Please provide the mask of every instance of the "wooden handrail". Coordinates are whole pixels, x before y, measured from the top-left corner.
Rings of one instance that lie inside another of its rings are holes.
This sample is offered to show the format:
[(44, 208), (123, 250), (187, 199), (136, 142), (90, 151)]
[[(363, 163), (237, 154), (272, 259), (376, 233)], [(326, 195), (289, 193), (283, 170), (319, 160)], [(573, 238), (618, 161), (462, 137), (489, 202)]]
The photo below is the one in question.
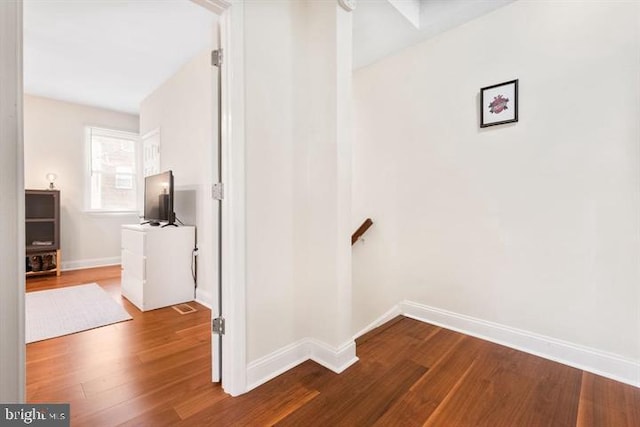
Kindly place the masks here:
[(369, 218), (367, 218), (362, 224), (353, 234), (351, 238), (351, 244), (353, 245), (373, 224), (373, 221)]

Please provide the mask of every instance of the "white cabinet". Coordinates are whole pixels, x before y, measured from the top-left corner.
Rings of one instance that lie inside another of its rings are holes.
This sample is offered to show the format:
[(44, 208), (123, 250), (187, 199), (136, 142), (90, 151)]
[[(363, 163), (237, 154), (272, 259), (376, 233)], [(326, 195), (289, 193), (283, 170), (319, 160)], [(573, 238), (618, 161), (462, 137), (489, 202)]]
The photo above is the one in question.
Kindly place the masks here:
[(191, 269), (192, 263), (192, 252), (195, 246), (195, 227), (190, 226), (172, 227), (154, 227), (147, 225), (123, 225), (121, 233), (121, 250), (122, 282), (121, 289), (122, 295), (142, 311), (146, 311), (182, 303), (194, 300), (195, 287)]

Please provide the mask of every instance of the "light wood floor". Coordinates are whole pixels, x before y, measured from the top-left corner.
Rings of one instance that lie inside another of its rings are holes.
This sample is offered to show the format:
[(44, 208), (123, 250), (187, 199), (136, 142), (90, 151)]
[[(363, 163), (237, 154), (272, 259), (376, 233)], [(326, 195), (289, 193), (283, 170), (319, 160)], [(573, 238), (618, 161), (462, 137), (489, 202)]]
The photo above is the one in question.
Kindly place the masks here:
[(135, 317), (131, 321), (27, 345), (27, 398), (29, 402), (67, 402), (71, 404), (72, 426), (256, 426), (276, 424), (286, 426), (526, 426), (602, 426), (607, 427), (640, 426), (640, 389), (636, 388), (504, 347), (410, 319), (399, 317), (359, 339), (357, 350), (360, 361), (342, 374), (337, 375), (309, 361), (241, 397), (230, 398), (211, 382), (210, 359), (209, 310), (197, 304), (198, 312), (182, 316), (170, 308), (141, 313), (119, 295), (120, 269), (113, 267), (62, 273), (61, 277), (30, 278), (27, 282), (28, 291), (39, 290), (90, 282), (98, 282)]

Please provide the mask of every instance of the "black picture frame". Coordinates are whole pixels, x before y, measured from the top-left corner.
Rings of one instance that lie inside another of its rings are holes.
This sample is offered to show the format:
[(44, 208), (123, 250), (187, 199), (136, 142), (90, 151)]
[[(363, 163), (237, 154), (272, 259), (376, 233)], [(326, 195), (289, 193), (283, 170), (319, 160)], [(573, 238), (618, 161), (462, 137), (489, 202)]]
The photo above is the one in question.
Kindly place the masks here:
[(518, 79), (513, 80), (481, 88), (480, 93), (480, 127), (483, 128), (510, 123), (518, 122)]

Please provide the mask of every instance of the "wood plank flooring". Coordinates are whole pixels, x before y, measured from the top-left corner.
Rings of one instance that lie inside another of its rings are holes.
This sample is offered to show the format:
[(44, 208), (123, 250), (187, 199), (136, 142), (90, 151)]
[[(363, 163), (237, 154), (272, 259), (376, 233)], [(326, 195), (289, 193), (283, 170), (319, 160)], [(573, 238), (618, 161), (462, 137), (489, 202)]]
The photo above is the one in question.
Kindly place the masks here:
[(182, 315), (170, 308), (142, 313), (120, 296), (120, 270), (118, 266), (62, 273), (61, 277), (34, 277), (27, 280), (28, 292), (97, 281), (135, 318), (131, 321), (27, 345), (27, 401), (32, 402), (70, 402), (73, 426), (256, 426), (269, 425), (292, 426), (602, 426), (610, 427), (640, 426), (640, 389), (514, 350), (400, 316), (357, 340), (359, 361), (339, 376), (310, 361), (304, 363), (243, 396), (232, 398), (211, 382), (210, 357), (209, 310), (198, 304), (196, 313)]

